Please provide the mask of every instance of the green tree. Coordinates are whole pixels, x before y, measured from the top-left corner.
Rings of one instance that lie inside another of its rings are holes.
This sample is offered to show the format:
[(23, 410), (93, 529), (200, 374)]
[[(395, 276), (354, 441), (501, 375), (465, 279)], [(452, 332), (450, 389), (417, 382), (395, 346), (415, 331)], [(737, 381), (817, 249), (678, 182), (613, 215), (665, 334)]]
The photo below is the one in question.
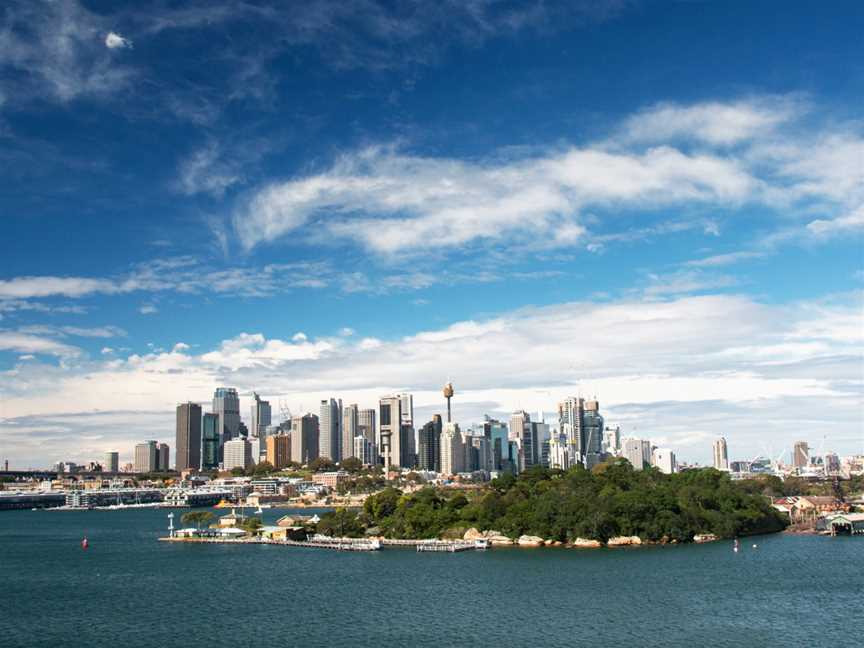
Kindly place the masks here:
[(308, 463), (308, 468), (314, 472), (330, 472), (336, 470), (336, 464), (328, 458), (324, 457), (319, 457)]
[(364, 534), (364, 528), (356, 512), (345, 508), (338, 508), (334, 511), (330, 511), (322, 515), (316, 526), (316, 531), (321, 534), (333, 537), (362, 537)]
[(340, 468), (350, 473), (360, 473), (363, 469), (363, 465), (361, 460), (355, 457), (349, 457), (342, 460), (340, 464)]
[(202, 524), (206, 525), (214, 519), (214, 515), (209, 511), (192, 511), (184, 513), (181, 517), (181, 523), (184, 525), (194, 524), (199, 530)]

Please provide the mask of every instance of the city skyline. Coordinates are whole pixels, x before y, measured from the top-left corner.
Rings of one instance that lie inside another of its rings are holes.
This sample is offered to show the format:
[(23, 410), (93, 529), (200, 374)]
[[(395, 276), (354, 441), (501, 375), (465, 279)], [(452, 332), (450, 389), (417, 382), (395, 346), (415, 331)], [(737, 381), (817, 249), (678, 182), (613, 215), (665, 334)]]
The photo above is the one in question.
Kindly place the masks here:
[[(455, 383), (454, 423), (479, 423), (485, 413), (507, 422), (516, 410), (556, 417), (555, 405), (574, 395), (602, 402), (604, 418), (621, 426), (621, 435), (650, 439), (683, 460), (712, 465), (712, 440), (725, 437), (733, 459), (769, 456), (802, 440), (842, 455), (864, 453), (864, 266), (864, 138), (860, 44), (864, 7), (843, 0), (828, 8), (805, 2), (779, 10), (771, 3), (679, 3), (627, 2), (451, 5), (322, 3), (285, 13), (232, 4), (148, 7), (71, 1), (59, 3), (12, 2), (0, 12), (0, 157), (9, 171), (0, 181), (4, 232), (0, 247), (0, 459), (21, 467), (56, 460), (98, 460), (109, 450), (127, 457), (141, 440), (173, 441), (178, 403), (210, 403), (216, 387), (233, 385), (218, 416), (222, 441), (251, 425), (252, 391), (260, 391), (278, 420), (280, 407), (314, 412), (330, 397), (367, 407), (384, 394), (412, 393), (415, 430), (445, 410), (440, 385)], [(330, 446), (345, 448), (346, 439), (334, 433)]]

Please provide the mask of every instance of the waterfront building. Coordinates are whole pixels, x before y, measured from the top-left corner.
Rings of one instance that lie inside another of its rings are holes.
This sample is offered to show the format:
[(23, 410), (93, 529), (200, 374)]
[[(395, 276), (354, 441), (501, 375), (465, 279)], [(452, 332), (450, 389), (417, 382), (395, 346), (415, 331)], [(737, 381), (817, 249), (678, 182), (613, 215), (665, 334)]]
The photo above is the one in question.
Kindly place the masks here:
[(444, 424), (440, 440), (440, 473), (446, 475), (455, 475), (464, 471), (464, 463), (465, 453), (462, 435), (457, 423), (449, 422)]
[(119, 472), (119, 453), (115, 451), (109, 451), (104, 454), (103, 467), (103, 472), (115, 473)]
[(340, 444), (341, 452), (341, 460), (355, 456), (354, 451), (354, 439), (359, 433), (359, 408), (357, 404), (351, 404), (344, 407), (342, 417), (341, 440)]
[(677, 464), (675, 454), (671, 449), (661, 448), (657, 448), (653, 450), (652, 457), (652, 465), (657, 468), (662, 472), (666, 474), (671, 474), (677, 472)]
[(377, 437), (376, 414), (376, 410), (371, 408), (367, 409), (360, 409), (358, 412), (358, 434), (361, 434), (366, 437), (369, 442), (375, 444)]
[(633, 438), (627, 438), (622, 443), (622, 456), (630, 462), (634, 469), (641, 470), (645, 467), (650, 465), (651, 459), (651, 446), (650, 441)]
[(266, 460), (275, 468), (280, 469), (288, 466), (291, 461), (291, 434), (277, 434), (266, 437)]
[(441, 416), (437, 414), (419, 430), (418, 457), (418, 465), (421, 470), (436, 472), (440, 472), (440, 447), (442, 428), (442, 420)]
[(725, 438), (721, 437), (713, 442), (713, 465), (715, 469), (723, 471), (729, 471), (729, 465), (727, 445)]
[(247, 438), (239, 437), (227, 441), (224, 445), (224, 470), (229, 471), (235, 468), (239, 468), (246, 469), (253, 465), (251, 444)]
[(319, 456), (338, 463), (341, 459), (340, 445), (341, 441), (342, 415), (342, 401), (331, 398), (320, 401), (319, 420)]
[(800, 470), (806, 468), (810, 463), (810, 451), (808, 443), (805, 441), (799, 441), (794, 444), (792, 457), (793, 467)]
[(261, 400), (257, 393), (253, 391), (253, 396), (254, 402), (251, 408), (251, 435), (257, 437), (263, 438), (267, 436), (267, 429), (271, 424), (271, 407), (268, 401)]
[(156, 471), (157, 461), (157, 443), (154, 439), (136, 445), (134, 449), (133, 462), (133, 471), (136, 473), (148, 473)]
[[(202, 409), (199, 404), (188, 402), (177, 406), (176, 411), (175, 462), (177, 471), (190, 470), (197, 470), (201, 468), (202, 428)], [(167, 466), (161, 469), (167, 470)]]
[(157, 471), (166, 472), (170, 470), (170, 448), (168, 444), (162, 443), (157, 444), (157, 460), (156, 469)]
[(215, 390), (212, 405), (212, 410), (219, 418), (218, 426), (220, 437), (220, 461), (221, 459), (225, 442), (240, 435), (241, 425), (239, 396), (235, 388), (220, 387)]
[(202, 429), (201, 434), (201, 469), (206, 470), (218, 469), (220, 461), (220, 447), (219, 416), (214, 413), (204, 413), (201, 420)]
[(291, 455), (292, 461), (305, 465), (319, 457), (319, 421), (316, 415), (308, 413), (302, 416), (296, 416), (292, 418), (291, 439)]
[(364, 434), (358, 434), (353, 441), (353, 456), (360, 460), (364, 466), (378, 465), (378, 454), (376, 446), (374, 442), (369, 440)]

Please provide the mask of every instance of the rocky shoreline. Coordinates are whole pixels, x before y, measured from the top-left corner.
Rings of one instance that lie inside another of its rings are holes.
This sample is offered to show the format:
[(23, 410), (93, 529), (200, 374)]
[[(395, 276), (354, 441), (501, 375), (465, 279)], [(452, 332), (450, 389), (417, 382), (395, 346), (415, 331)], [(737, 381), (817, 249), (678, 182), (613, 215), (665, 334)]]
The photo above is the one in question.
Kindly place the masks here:
[[(675, 539), (668, 540), (652, 541), (644, 540), (638, 536), (619, 536), (610, 538), (606, 543), (593, 539), (577, 538), (569, 542), (565, 542), (529, 535), (523, 535), (518, 538), (514, 539), (494, 530), (480, 531), (475, 527), (467, 530), (463, 536), (463, 540), (487, 540), (491, 546), (514, 546), (531, 548), (542, 547), (556, 547), (580, 549), (588, 549), (630, 547), (679, 544)], [(716, 541), (718, 537), (712, 534), (702, 534), (694, 537), (693, 542), (699, 544)]]

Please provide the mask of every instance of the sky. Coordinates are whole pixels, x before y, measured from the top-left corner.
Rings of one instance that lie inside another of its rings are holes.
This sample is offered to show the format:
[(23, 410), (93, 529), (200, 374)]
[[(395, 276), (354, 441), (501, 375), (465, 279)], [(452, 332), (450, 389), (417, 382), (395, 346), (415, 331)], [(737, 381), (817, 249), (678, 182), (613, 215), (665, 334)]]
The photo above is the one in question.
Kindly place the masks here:
[(723, 435), (732, 459), (787, 455), (796, 439), (843, 455), (864, 453), (864, 7), (856, 1), (775, 3), (625, 0), (522, 3), (487, 0), (427, 2), (108, 2), (11, 0), (0, 7), (0, 454), (14, 469), (95, 460), (110, 449), (130, 461), (134, 444), (148, 438), (173, 444), (176, 403), (209, 401), (216, 386), (236, 386), (247, 423), (254, 389), (278, 411), (313, 411), (329, 395), (372, 408), (383, 393), (411, 391), (418, 421), (444, 409), (441, 385), (455, 384), (454, 417), (463, 425), (523, 408), (554, 420), (557, 401), (573, 395), (598, 398), (608, 425), (676, 451), (679, 460), (710, 463), (712, 440)]

